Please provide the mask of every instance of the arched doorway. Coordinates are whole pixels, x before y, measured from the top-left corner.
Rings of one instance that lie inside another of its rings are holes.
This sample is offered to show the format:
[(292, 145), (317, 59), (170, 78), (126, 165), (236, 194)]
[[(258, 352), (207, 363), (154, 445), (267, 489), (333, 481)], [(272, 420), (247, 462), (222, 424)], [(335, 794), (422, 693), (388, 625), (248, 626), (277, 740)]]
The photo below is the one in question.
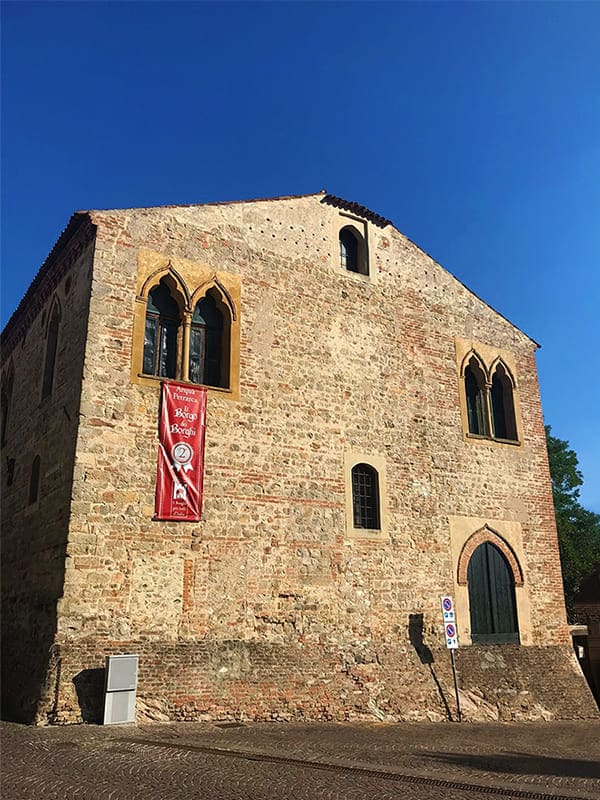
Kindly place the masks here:
[(489, 542), (483, 542), (473, 553), (469, 562), (467, 574), (471, 627), (471, 636), (473, 644), (519, 643), (519, 637), (515, 597), (514, 578), (508, 562), (499, 549)]

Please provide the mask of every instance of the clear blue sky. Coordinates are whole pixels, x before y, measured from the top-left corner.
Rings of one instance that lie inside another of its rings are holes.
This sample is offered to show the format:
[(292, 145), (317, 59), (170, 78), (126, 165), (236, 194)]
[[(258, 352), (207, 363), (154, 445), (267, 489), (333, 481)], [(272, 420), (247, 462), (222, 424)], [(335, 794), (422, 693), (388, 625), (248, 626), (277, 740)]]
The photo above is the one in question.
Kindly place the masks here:
[(577, 450), (585, 479), (582, 501), (600, 513), (600, 3), (241, 3), (6, 2), (2, 9), (3, 264), (2, 313), (5, 322), (74, 209), (160, 205), (311, 192), (323, 189), (364, 204), (386, 217), (487, 301), (543, 345), (538, 361), (546, 421)]

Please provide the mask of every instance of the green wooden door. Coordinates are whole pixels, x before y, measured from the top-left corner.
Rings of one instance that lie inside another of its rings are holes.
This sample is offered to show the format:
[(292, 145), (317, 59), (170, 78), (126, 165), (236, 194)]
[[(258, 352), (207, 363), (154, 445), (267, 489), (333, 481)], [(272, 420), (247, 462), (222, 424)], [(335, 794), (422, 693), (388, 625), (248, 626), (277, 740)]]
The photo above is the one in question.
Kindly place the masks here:
[(468, 566), (468, 580), (472, 642), (478, 644), (518, 643), (519, 639), (515, 599), (514, 582), (511, 570), (503, 554), (491, 543), (485, 542), (474, 551)]

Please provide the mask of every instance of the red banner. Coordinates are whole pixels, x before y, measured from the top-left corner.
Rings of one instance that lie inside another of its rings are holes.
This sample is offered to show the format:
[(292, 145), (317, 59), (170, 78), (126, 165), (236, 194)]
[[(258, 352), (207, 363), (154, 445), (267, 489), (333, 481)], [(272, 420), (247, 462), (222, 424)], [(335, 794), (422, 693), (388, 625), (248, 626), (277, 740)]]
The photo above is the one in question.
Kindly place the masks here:
[(207, 389), (173, 382), (163, 382), (162, 387), (162, 406), (159, 437), (158, 467), (154, 518), (160, 520), (200, 521), (201, 516), (204, 463), (204, 448)]

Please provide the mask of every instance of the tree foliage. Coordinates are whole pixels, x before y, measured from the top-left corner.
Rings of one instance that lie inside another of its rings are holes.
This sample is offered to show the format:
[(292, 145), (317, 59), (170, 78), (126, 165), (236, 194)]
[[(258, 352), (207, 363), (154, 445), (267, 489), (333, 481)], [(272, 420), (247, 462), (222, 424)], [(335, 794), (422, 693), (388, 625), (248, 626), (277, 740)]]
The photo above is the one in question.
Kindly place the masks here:
[(583, 476), (578, 467), (577, 455), (570, 447), (568, 442), (552, 436), (550, 426), (546, 426), (546, 435), (559, 544), (565, 596), (568, 614), (571, 621), (573, 616), (573, 601), (583, 581), (600, 566), (600, 515), (585, 509), (579, 501), (579, 488), (583, 482)]

